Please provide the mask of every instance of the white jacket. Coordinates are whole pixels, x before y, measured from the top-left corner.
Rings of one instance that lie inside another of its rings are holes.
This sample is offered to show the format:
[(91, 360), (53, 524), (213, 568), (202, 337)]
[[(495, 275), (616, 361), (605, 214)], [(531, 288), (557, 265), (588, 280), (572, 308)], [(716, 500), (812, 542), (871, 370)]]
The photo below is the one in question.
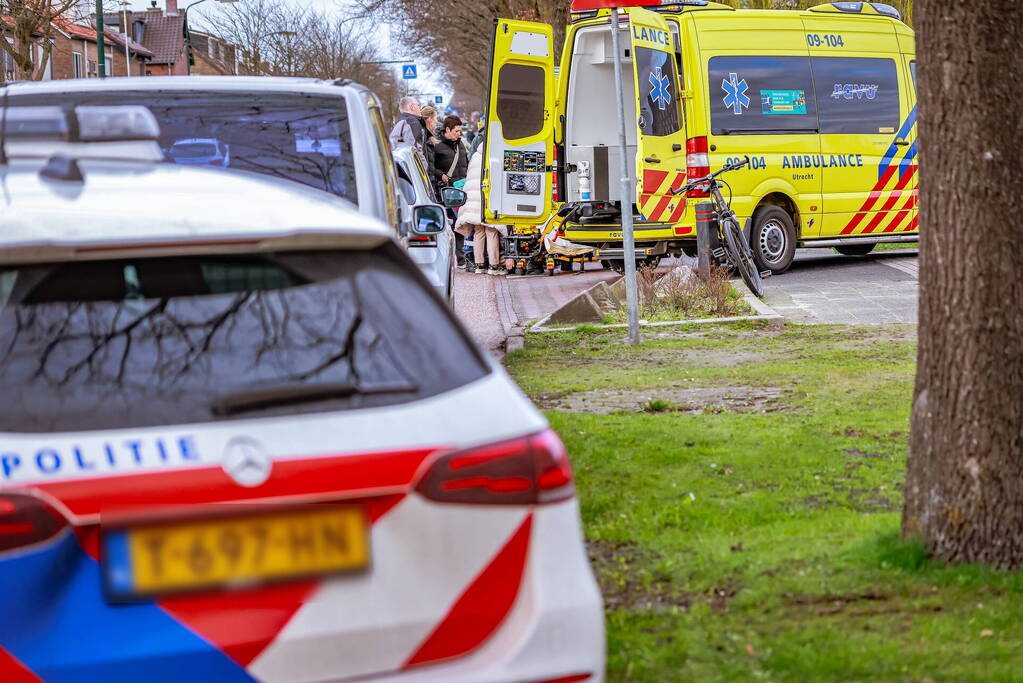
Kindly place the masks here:
[(468, 235), (476, 226), (492, 227), (498, 230), (502, 235), (506, 235), (506, 226), (485, 224), (482, 215), (482, 194), (481, 185), (483, 150), (482, 145), (473, 155), (469, 162), (467, 169), (467, 174), (463, 188), (467, 195), (467, 202), (459, 209), (454, 229), (464, 235)]

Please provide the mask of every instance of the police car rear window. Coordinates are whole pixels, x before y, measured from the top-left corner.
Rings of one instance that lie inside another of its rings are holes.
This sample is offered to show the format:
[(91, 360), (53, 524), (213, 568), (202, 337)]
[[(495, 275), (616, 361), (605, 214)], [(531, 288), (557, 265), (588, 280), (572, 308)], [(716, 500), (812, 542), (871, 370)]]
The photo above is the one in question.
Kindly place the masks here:
[(371, 251), (320, 251), (127, 259), (0, 267), (0, 385), (5, 389), (0, 405), (0, 432), (43, 432), (128, 428), (354, 409), (407, 403), (453, 389), (485, 375), (489, 370), (450, 313), (393, 244)]
[(293, 94), (184, 92), (176, 91), (119, 91), (115, 92), (65, 92), (58, 95), (26, 95), (10, 98), (10, 106), (57, 104), (62, 105), (140, 105), (148, 107), (156, 117), (161, 129), (160, 145), (168, 163), (244, 170), (296, 182), (329, 192), (357, 203), (357, 188), (347, 108), (343, 98)]

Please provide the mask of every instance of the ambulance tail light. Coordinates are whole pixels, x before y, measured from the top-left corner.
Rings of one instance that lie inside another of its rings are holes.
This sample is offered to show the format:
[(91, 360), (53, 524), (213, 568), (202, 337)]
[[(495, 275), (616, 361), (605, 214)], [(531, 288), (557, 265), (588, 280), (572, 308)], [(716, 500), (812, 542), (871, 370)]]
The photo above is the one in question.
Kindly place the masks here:
[(430, 500), (447, 503), (525, 505), (551, 503), (572, 498), (575, 494), (572, 472), (564, 446), (552, 429), (529, 436), (503, 441), (445, 455), (433, 463), (421, 479), (416, 488), (419, 493)]
[(32, 545), (52, 538), (69, 525), (67, 520), (58, 512), (41, 500), (33, 496), (22, 494), (10, 494), (0, 493), (0, 552), (3, 552)]
[[(710, 167), (708, 145), (708, 137), (702, 136), (688, 139), (686, 144), (687, 182), (706, 176), (710, 173)], [(706, 191), (698, 189), (687, 192), (686, 196), (692, 198), (698, 198), (710, 196)]]

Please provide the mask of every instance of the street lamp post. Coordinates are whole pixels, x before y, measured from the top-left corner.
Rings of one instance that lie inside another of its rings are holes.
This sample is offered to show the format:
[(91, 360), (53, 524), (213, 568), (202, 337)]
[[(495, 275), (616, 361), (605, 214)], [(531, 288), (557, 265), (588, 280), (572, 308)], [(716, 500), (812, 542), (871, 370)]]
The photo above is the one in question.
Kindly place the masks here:
[(292, 40), (297, 34), (296, 32), (287, 30), (271, 32), (264, 37), (271, 38), (275, 36), (284, 36), (287, 40), (287, 72), (289, 76), (293, 76), (292, 51)]
[(126, 76), (131, 77), (131, 68), (129, 40), (128, 7), (132, 4), (130, 0), (123, 0), (119, 3), (122, 7), (122, 19), (124, 27), (123, 33), (125, 44), (126, 66)]
[[(186, 6), (183, 12), (183, 28), (186, 47), (186, 64), (187, 74), (191, 76), (191, 67), (193, 59), (192, 46), (190, 31), (188, 23), (188, 11), (193, 7), (207, 0), (196, 0)], [(238, 2), (240, 0), (217, 0), (217, 2), (226, 3)], [(98, 4), (102, 0), (97, 0)]]

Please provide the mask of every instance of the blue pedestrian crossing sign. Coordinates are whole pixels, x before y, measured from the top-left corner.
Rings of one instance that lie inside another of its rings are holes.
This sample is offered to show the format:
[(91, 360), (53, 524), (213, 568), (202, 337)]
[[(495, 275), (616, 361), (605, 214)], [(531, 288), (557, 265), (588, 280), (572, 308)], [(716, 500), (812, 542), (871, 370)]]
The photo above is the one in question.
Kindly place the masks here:
[(402, 73), (403, 79), (417, 79), (417, 69), (415, 64), (407, 64), (403, 66)]
[(435, 98), (435, 103), (437, 104), (441, 104), (443, 100), (443, 97), (439, 95), (436, 95)]

